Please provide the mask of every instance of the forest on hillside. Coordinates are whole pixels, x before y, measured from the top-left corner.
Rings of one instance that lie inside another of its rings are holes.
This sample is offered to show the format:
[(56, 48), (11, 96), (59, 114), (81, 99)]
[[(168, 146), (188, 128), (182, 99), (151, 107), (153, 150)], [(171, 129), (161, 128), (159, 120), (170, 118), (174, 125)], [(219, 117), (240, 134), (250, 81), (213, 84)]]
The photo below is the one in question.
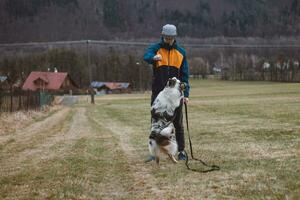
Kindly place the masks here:
[[(80, 87), (88, 87), (91, 81), (115, 81), (130, 82), (134, 89), (149, 89), (151, 85), (151, 67), (144, 62), (142, 58), (147, 46), (134, 44), (134, 42), (150, 43), (159, 41), (161, 28), (166, 23), (171, 23), (177, 25), (179, 35), (178, 39), (179, 43), (188, 44), (186, 48), (192, 76), (206, 78), (212, 74), (227, 80), (264, 80), (296, 82), (300, 81), (299, 51), (300, 15), (300, 0), (184, 0), (166, 0), (162, 1), (156, 0), (0, 0), (0, 75), (9, 75), (11, 82), (23, 82), (31, 71), (50, 71), (56, 68), (60, 71), (68, 72)], [(218, 47), (201, 47), (201, 44), (222, 44)], [(116, 41), (127, 41), (130, 45), (117, 45)], [(44, 42), (46, 43), (16, 44), (8, 43)], [(228, 44), (238, 45), (233, 48), (225, 46)], [(100, 44), (98, 40), (106, 41), (108, 44)], [(62, 41), (60, 44), (45, 42)], [(268, 47), (260, 47), (260, 45), (271, 45)], [(95, 41), (90, 44), (86, 41)], [(239, 45), (251, 45), (245, 47)]]
[(166, 23), (172, 23), (178, 26), (179, 36), (193, 38), (216, 37), (222, 36), (227, 37), (276, 37), (283, 36), (287, 37), (294, 36), (298, 36), (300, 31), (300, 0), (189, 0), (185, 0), (183, 4), (181, 0), (166, 0), (162, 1), (156, 0), (2, 0), (0, 3), (0, 43), (39, 41), (78, 40), (85, 39), (104, 40), (149, 38), (158, 37), (162, 25)]

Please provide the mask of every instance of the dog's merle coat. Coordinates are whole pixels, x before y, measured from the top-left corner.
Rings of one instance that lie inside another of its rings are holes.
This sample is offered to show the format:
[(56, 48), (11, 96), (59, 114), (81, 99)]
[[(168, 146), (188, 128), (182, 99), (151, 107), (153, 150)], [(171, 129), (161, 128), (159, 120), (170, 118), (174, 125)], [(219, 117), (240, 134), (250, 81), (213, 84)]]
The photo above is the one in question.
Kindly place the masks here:
[(182, 92), (183, 88), (183, 84), (179, 80), (175, 78), (169, 79), (169, 80), (165, 88), (158, 95), (154, 101), (151, 110), (152, 121), (151, 124), (151, 132), (149, 138), (149, 150), (151, 155), (155, 157), (157, 163), (159, 163), (159, 155), (161, 151), (166, 154), (170, 157), (173, 162), (177, 162), (174, 157), (177, 151), (178, 146), (175, 137), (175, 129), (173, 123), (176, 114), (175, 110), (179, 107), (181, 99), (184, 97)]

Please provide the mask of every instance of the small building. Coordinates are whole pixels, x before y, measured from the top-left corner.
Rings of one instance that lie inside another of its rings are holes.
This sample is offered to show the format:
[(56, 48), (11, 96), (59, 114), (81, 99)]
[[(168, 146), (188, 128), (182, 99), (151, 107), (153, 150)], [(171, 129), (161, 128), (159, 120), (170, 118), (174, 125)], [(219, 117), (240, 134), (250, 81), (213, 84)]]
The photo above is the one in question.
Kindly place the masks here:
[(130, 83), (124, 82), (102, 82), (94, 81), (91, 83), (91, 87), (95, 89), (97, 92), (97, 94), (103, 94), (120, 93), (130, 93), (131, 91), (131, 87)]
[(22, 80), (20, 79), (15, 80), (12, 82), (10, 78), (8, 77), (10, 76), (4, 76), (0, 75), (0, 89), (6, 91), (13, 89), (21, 89), (22, 84)]
[(30, 90), (35, 91), (40, 90), (45, 91), (43, 90), (50, 91), (63, 92), (65, 93), (79, 88), (76, 84), (66, 72), (31, 72), (24, 83), (22, 89), (25, 90)]
[(0, 89), (3, 90), (9, 90), (10, 88), (10, 86), (8, 82), (8, 78), (9, 77), (0, 75)]

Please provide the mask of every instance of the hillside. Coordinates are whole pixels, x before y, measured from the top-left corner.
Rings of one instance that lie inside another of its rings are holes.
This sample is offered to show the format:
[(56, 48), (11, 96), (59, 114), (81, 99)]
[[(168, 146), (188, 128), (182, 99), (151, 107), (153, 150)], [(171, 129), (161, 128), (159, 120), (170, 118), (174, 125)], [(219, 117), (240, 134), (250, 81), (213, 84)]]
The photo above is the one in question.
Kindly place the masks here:
[(181, 36), (192, 38), (214, 37), (218, 36), (233, 37), (251, 37), (298, 36), (300, 32), (300, 0), (184, 0), (166, 0), (164, 1), (154, 0), (39, 0), (2, 0), (0, 3), (0, 43), (39, 41), (48, 41), (69, 40), (92, 39), (96, 40), (107, 39), (111, 40), (118, 39), (133, 39), (157, 37), (161, 26), (166, 23), (173, 23), (177, 25)]

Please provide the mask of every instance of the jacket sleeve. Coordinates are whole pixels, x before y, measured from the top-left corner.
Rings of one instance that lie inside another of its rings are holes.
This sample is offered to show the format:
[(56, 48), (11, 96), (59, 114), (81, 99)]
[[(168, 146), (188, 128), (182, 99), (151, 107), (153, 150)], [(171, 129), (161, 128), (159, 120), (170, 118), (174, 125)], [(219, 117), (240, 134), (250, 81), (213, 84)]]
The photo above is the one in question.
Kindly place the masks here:
[(190, 86), (189, 83), (189, 66), (187, 60), (186, 55), (184, 55), (183, 64), (182, 62), (181, 71), (181, 81), (185, 83), (186, 85), (185, 92), (184, 90), (184, 95), (185, 97), (189, 97)]
[(145, 54), (144, 55), (144, 61), (145, 61), (150, 64), (154, 64), (153, 58), (156, 54), (159, 49), (160, 48), (158, 44), (154, 44), (150, 46), (149, 46)]

